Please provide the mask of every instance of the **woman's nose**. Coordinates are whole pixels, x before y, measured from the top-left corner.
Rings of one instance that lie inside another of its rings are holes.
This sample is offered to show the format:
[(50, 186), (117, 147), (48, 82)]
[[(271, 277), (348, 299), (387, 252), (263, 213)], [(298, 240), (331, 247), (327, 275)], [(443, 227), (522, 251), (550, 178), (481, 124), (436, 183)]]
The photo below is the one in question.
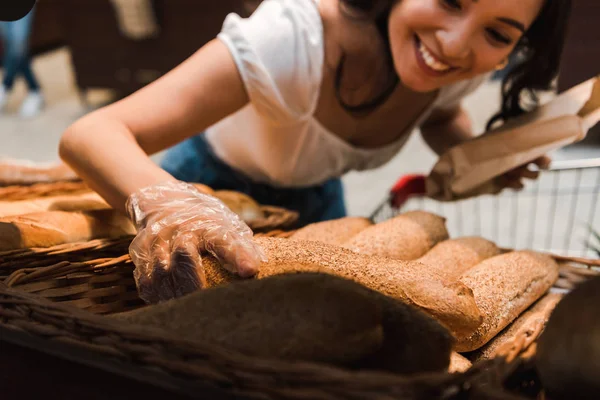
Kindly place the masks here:
[(473, 30), (466, 26), (458, 25), (459, 26), (454, 26), (447, 29), (442, 29), (437, 32), (437, 38), (440, 44), (442, 55), (450, 61), (458, 61), (466, 59), (471, 54), (471, 44), (473, 37)]

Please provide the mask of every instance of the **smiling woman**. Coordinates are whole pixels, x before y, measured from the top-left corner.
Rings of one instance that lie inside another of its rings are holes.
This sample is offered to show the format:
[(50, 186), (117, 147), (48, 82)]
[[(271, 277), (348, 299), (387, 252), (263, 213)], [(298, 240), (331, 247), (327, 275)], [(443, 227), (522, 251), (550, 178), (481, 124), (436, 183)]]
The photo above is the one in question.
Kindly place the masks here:
[[(355, 18), (362, 13), (361, 17), (374, 20), (382, 37), (388, 44), (390, 58), (401, 81), (415, 91), (430, 91), (453, 82), (472, 78), (480, 74), (505, 67), (511, 53), (519, 53), (518, 61), (507, 74), (502, 85), (502, 109), (490, 121), (488, 129), (494, 124), (519, 115), (537, 105), (536, 91), (550, 90), (557, 76), (571, 8), (571, 0), (552, 1), (548, 0), (506, 0), (501, 2), (484, 0), (340, 0), (341, 10), (354, 10), (348, 14)], [(523, 100), (530, 100), (529, 104), (523, 104)]]
[[(178, 269), (201, 271), (200, 251), (211, 251), (229, 271), (245, 276), (255, 273), (263, 256), (254, 244), (250, 229), (216, 199), (181, 181), (202, 183), (218, 190), (234, 190), (247, 194), (258, 202), (298, 211), (300, 225), (346, 216), (341, 177), (347, 172), (374, 169), (391, 160), (403, 146), (412, 131), (418, 127), (429, 146), (438, 153), (475, 136), (461, 103), (516, 51), (523, 52), (522, 62), (509, 73), (503, 88), (503, 106), (495, 120), (501, 122), (522, 112), (521, 95), (549, 87), (556, 76), (570, 0), (264, 0), (249, 18), (229, 14), (218, 36), (172, 71), (127, 98), (89, 114), (66, 130), (59, 151), (65, 161), (115, 208), (129, 214), (139, 232), (130, 249), (136, 268), (161, 291), (161, 299), (184, 294), (168, 280)], [(523, 177), (533, 178), (524, 165), (505, 184), (518, 188)], [(147, 155), (169, 148), (160, 169)], [(185, 290), (194, 290), (195, 281), (191, 279)]]

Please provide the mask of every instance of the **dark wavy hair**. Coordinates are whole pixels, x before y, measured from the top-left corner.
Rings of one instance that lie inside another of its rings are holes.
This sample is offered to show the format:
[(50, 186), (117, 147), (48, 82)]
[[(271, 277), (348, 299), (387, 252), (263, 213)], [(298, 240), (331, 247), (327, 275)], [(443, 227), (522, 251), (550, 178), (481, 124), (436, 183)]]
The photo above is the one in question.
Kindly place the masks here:
[[(554, 89), (554, 82), (558, 75), (559, 67), (567, 30), (568, 21), (571, 11), (571, 0), (546, 0), (540, 14), (515, 47), (512, 54), (511, 63), (502, 83), (502, 97), (501, 110), (490, 119), (487, 125), (488, 130), (538, 106), (538, 99), (536, 92), (545, 91)], [(388, 50), (388, 62), (392, 65), (389, 47), (388, 26), (389, 15), (392, 7), (395, 3), (403, 0), (340, 0), (340, 4), (353, 11), (350, 15), (342, 9), (345, 14), (352, 18), (359, 18), (370, 19), (374, 21)], [(362, 105), (352, 106), (344, 104), (339, 93), (343, 60), (338, 67), (336, 79), (336, 92), (341, 105), (350, 112), (362, 112), (374, 109), (386, 100), (398, 82), (397, 76), (385, 91), (374, 100)]]

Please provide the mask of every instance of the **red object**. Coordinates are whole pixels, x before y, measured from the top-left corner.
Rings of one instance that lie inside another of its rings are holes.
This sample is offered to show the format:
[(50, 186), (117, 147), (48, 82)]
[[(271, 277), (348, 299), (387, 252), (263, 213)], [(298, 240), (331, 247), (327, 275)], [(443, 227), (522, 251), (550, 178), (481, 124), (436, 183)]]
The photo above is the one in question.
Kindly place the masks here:
[(395, 208), (399, 208), (412, 196), (419, 195), (423, 195), (426, 193), (425, 186), (425, 182), (426, 176), (417, 174), (403, 175), (396, 183), (391, 190), (390, 195), (390, 204)]

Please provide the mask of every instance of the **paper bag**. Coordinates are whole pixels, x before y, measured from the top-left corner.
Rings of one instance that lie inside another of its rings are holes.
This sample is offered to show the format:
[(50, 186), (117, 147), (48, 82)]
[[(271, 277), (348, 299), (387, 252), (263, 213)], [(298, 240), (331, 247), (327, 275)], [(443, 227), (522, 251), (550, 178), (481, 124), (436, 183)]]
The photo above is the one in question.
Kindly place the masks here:
[(498, 194), (503, 188), (494, 179), (505, 173), (530, 162), (548, 153), (584, 139), (589, 129), (600, 121), (600, 75), (561, 94), (547, 104), (508, 122), (498, 129), (479, 137), (451, 148), (440, 157), (426, 180), (426, 195), (437, 200), (450, 201), (485, 194)]

